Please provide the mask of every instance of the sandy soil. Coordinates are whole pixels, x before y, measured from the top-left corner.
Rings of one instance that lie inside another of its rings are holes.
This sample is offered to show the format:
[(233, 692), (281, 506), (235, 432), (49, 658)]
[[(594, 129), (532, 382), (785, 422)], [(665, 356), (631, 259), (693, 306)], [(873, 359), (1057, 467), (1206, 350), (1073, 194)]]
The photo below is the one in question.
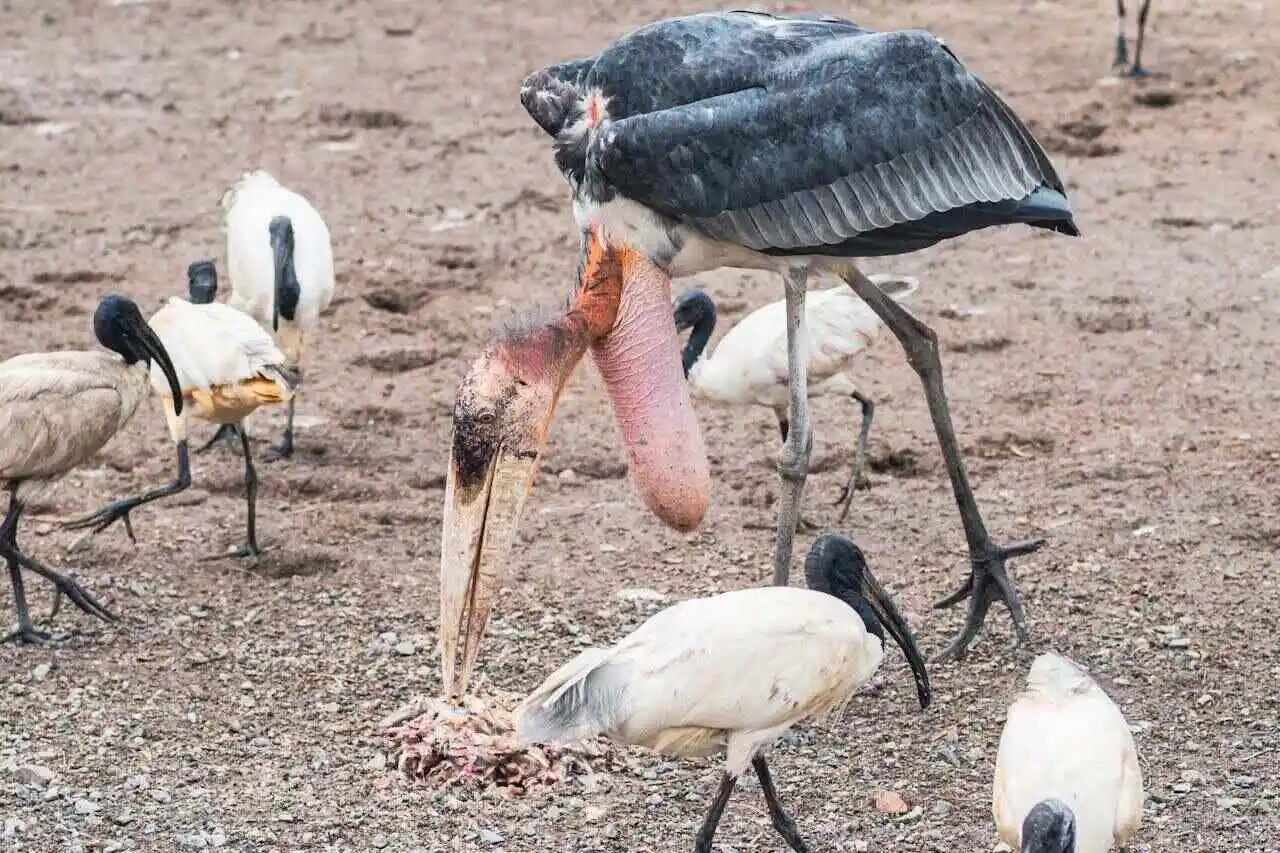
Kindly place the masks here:
[[(512, 311), (557, 304), (572, 282), (576, 243), (565, 193), (544, 137), (518, 104), (519, 80), (535, 67), (590, 52), (635, 25), (709, 4), (552, 2), (36, 2), (9, 0), (0, 16), (0, 314), (0, 357), (42, 348), (91, 346), (89, 314), (104, 291), (127, 291), (150, 312), (182, 287), (188, 261), (223, 256), (216, 199), (243, 169), (262, 165), (315, 200), (334, 230), (340, 290), (299, 403), (299, 453), (291, 463), (262, 465), (261, 535), (274, 549), (256, 572), (198, 558), (241, 542), (240, 462), (225, 451), (196, 458), (195, 485), (183, 498), (138, 514), (136, 547), (117, 528), (80, 546), (51, 522), (170, 477), (173, 463), (159, 408), (147, 410), (90, 465), (68, 478), (24, 528), (31, 552), (68, 568), (129, 621), (112, 627), (64, 610), (55, 626), (80, 631), (61, 648), (0, 647), (0, 850), (140, 850), (687, 850), (719, 775), (716, 761), (674, 763), (636, 752), (625, 771), (528, 799), (428, 790), (399, 780), (377, 722), (439, 684), (434, 632), (443, 474), (454, 384), (497, 321)], [(869, 2), (824, 7), (876, 28), (923, 26), (941, 35), (1037, 127), (1066, 178), (1085, 236), (1077, 241), (1015, 229), (981, 234), (868, 267), (920, 276), (917, 312), (940, 332), (952, 408), (989, 526), (1003, 540), (1046, 534), (1050, 546), (1014, 568), (1033, 625), (1031, 646), (1014, 651), (1006, 612), (996, 611), (967, 662), (933, 667), (937, 706), (921, 716), (904, 662), (892, 654), (872, 690), (828, 728), (805, 728), (773, 758), (781, 794), (815, 850), (984, 850), (994, 842), (988, 792), (1003, 710), (1035, 653), (1052, 647), (1089, 665), (1135, 726), (1150, 795), (1136, 851), (1274, 850), (1279, 826), (1277, 648), (1280, 457), (1278, 363), (1280, 60), (1260, 39), (1277, 23), (1269, 2), (1155, 3), (1148, 65), (1172, 76), (1140, 85), (1107, 80), (1115, 23), (1109, 2)], [(595, 368), (584, 367), (567, 391), (486, 648), (483, 682), (519, 692), (584, 645), (615, 640), (659, 605), (620, 598), (626, 588), (655, 589), (671, 600), (759, 583), (770, 562), (776, 428), (768, 412), (701, 408), (715, 475), (714, 503), (700, 532), (682, 537), (659, 526), (632, 494)], [(928, 651), (943, 647), (962, 615), (929, 607), (963, 577), (963, 540), (917, 381), (892, 341), (866, 354), (856, 375), (880, 406), (873, 433), (874, 478), (846, 528), (895, 590)], [(858, 417), (844, 400), (818, 401), (810, 517), (831, 524)], [(717, 836), (721, 851), (778, 850), (753, 781), (745, 780)], [(699, 281), (721, 300), (727, 323), (782, 293), (777, 278), (726, 271)], [(895, 790), (920, 810), (894, 821), (869, 805), (876, 790)], [(274, 439), (280, 416), (263, 412), (250, 428)], [(29, 785), (32, 764), (54, 775)]]

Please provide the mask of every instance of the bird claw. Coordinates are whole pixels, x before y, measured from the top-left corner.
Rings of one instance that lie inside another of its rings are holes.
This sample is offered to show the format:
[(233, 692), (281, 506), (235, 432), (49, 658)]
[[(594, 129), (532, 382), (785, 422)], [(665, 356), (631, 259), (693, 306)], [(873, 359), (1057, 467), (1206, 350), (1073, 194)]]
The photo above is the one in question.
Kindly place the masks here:
[(992, 603), (999, 598), (1009, 608), (1016, 635), (1015, 648), (1026, 642), (1029, 634), (1021, 604), (1005, 567), (1006, 560), (1036, 552), (1046, 544), (1047, 539), (1039, 538), (1001, 547), (990, 546), (984, 554), (971, 557), (971, 572), (959, 590), (934, 604), (935, 609), (949, 608), (968, 596), (970, 605), (961, 633), (941, 652), (936, 656), (935, 660), (960, 660), (965, 656), (968, 647), (979, 631)]
[(46, 645), (53, 642), (53, 638), (50, 633), (38, 630), (32, 625), (20, 625), (17, 629), (4, 636), (0, 641), (0, 646), (15, 641), (20, 643), (32, 645)]
[(194, 451), (197, 456), (211, 450), (219, 441), (227, 441), (227, 445), (233, 453), (238, 455), (240, 451), (236, 443), (228, 440), (235, 437), (234, 428), (227, 424), (221, 424), (213, 437), (201, 447)]
[(100, 533), (112, 524), (119, 520), (123, 520), (126, 533), (133, 544), (137, 542), (130, 518), (130, 512), (140, 504), (135, 499), (125, 499), (112, 502), (99, 510), (86, 516), (65, 522), (61, 526), (65, 529), (75, 530), (82, 529), (91, 529), (93, 534)]

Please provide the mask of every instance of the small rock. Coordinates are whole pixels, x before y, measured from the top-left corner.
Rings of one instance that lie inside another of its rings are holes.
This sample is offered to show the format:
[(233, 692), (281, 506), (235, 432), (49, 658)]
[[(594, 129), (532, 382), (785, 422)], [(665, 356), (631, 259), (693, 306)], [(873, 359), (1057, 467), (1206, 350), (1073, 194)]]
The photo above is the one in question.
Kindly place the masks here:
[(1172, 785), (1171, 790), (1175, 793), (1179, 793), (1183, 794), (1188, 793), (1192, 790), (1192, 785), (1186, 782), (1180, 782)]
[(558, 478), (563, 482), (574, 482), (577, 478), (576, 472), (571, 468), (566, 468), (559, 472)]
[(143, 789), (148, 786), (148, 781), (146, 775), (134, 775), (128, 777), (125, 782), (124, 786), (126, 791), (131, 791)]
[(96, 803), (90, 800), (84, 799), (77, 799), (72, 806), (76, 814), (84, 816), (93, 814), (99, 810), (100, 806)]
[(1198, 771), (1192, 769), (1188, 769), (1183, 771), (1181, 775), (1182, 781), (1192, 785), (1203, 784), (1206, 780), (1204, 775)]
[(868, 841), (863, 839), (858, 839), (854, 841), (854, 850), (858, 853), (866, 853), (869, 849), (870, 845)]
[(618, 590), (615, 594), (615, 597), (621, 600), (633, 602), (644, 601), (648, 601), (661, 602), (666, 600), (666, 596), (658, 591), (647, 588), (626, 588)]
[(36, 787), (43, 788), (53, 781), (56, 777), (56, 773), (51, 769), (38, 765), (20, 765), (13, 771), (22, 782)]
[(1244, 799), (1232, 797), (1223, 797), (1216, 800), (1216, 803), (1219, 808), (1226, 809), (1232, 809), (1244, 804), (1246, 802)]
[(394, 649), (397, 654), (404, 656), (410, 656), (416, 653), (416, 648), (413, 642), (408, 640), (404, 640), (396, 644)]
[(191, 850), (205, 849), (208, 845), (207, 840), (203, 832), (186, 835), (179, 835), (177, 838), (177, 843), (180, 848)]
[(594, 822), (599, 820), (606, 814), (606, 809), (600, 806), (592, 805), (586, 807), (583, 811), (583, 819), (589, 822)]
[(0, 837), (11, 838), (26, 830), (26, 824), (22, 820), (15, 818), (5, 818), (3, 825), (3, 829), (0, 833)]
[(49, 674), (51, 670), (51, 664), (47, 663), (43, 663), (36, 666), (32, 671), (31, 676), (34, 681), (43, 681)]
[(386, 836), (381, 834), (373, 836), (370, 843), (376, 849), (382, 849), (388, 846), (388, 840)]
[(1179, 649), (1189, 648), (1191, 644), (1190, 638), (1186, 637), (1171, 637), (1166, 640), (1165, 645), (1170, 648)]
[(875, 794), (873, 802), (877, 811), (886, 814), (905, 814), (911, 809), (901, 795), (892, 791), (880, 791)]
[(619, 830), (616, 823), (607, 823), (602, 832), (604, 837), (612, 839), (617, 838), (619, 834)]
[(211, 847), (221, 847), (226, 845), (228, 839), (226, 834), (220, 830), (215, 830), (206, 835)]
[(166, 804), (171, 802), (172, 798), (171, 794), (165, 790), (161, 789), (154, 789), (149, 792), (149, 794), (152, 800), (161, 804)]
[(953, 810), (952, 804), (945, 800), (939, 800), (932, 805), (931, 812), (933, 815), (944, 818), (950, 815)]
[(377, 753), (371, 758), (368, 763), (369, 768), (379, 772), (385, 770), (387, 764), (387, 760), (385, 755), (381, 753)]
[(1228, 781), (1234, 786), (1242, 788), (1252, 788), (1256, 783), (1256, 778), (1248, 775), (1239, 775), (1237, 776), (1230, 777)]
[(111, 821), (116, 824), (121, 826), (125, 826), (133, 822), (135, 818), (135, 816), (132, 810), (126, 808), (117, 814), (111, 817)]
[(504, 836), (493, 830), (485, 830), (479, 832), (479, 839), (482, 843), (492, 845), (501, 844), (504, 840)]

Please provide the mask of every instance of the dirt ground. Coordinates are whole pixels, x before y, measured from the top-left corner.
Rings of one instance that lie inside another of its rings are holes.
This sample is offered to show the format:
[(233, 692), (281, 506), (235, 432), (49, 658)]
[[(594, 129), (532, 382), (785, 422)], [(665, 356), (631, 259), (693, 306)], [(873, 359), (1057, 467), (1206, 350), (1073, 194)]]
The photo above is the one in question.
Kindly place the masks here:
[[(150, 312), (183, 287), (190, 260), (224, 257), (217, 198), (245, 169), (262, 166), (315, 201), (333, 228), (340, 288), (299, 399), (299, 452), (291, 463), (262, 463), (261, 535), (272, 550), (257, 570), (198, 559), (242, 541), (241, 463), (226, 451), (195, 458), (195, 484), (182, 498), (136, 513), (137, 546), (117, 528), (84, 543), (52, 522), (171, 478), (174, 462), (158, 406), (147, 410), (92, 463), (66, 479), (21, 531), (27, 550), (72, 572), (127, 620), (112, 627), (65, 609), (53, 627), (78, 632), (59, 648), (0, 647), (0, 851), (195, 850), (687, 850), (716, 785), (719, 764), (631, 754), (628, 770), (524, 798), (425, 789), (400, 779), (378, 721), (438, 687), (436, 587), (443, 483), (454, 385), (497, 322), (512, 311), (558, 304), (572, 283), (576, 244), (567, 195), (543, 135), (518, 104), (519, 82), (531, 69), (593, 51), (633, 26), (711, 4), (558, 1), (405, 3), (118, 0), (53, 4), (8, 0), (0, 17), (0, 314), (0, 357), (43, 348), (93, 347), (89, 317), (102, 293), (123, 290)], [(866, 266), (920, 277), (916, 311), (940, 333), (951, 406), (988, 524), (999, 539), (1047, 535), (1049, 547), (1014, 566), (1033, 640), (1015, 652), (1006, 611), (996, 609), (966, 662), (932, 666), (937, 705), (921, 715), (905, 663), (895, 652), (841, 721), (804, 729), (773, 753), (780, 792), (814, 850), (990, 850), (990, 786), (1003, 712), (1035, 653), (1052, 648), (1089, 665), (1134, 726), (1149, 793), (1136, 851), (1275, 850), (1280, 827), (1279, 618), (1280, 350), (1279, 57), (1254, 34), (1274, 33), (1278, 13), (1267, 0), (1154, 3), (1147, 64), (1171, 76), (1139, 84), (1108, 79), (1115, 21), (1111, 2), (867, 2), (821, 6), (877, 29), (925, 27), (940, 35), (1037, 129), (1065, 178), (1084, 236), (1077, 240), (1005, 228)], [(669, 601), (762, 583), (771, 555), (777, 429), (769, 412), (699, 407), (716, 483), (703, 529), (686, 537), (663, 528), (634, 497), (595, 368), (585, 362), (565, 395), (485, 648), (481, 683), (519, 693), (586, 644), (613, 642), (660, 605), (624, 591), (654, 589)], [(896, 592), (926, 652), (940, 649), (960, 626), (961, 611), (930, 608), (964, 576), (963, 538), (917, 381), (892, 339), (864, 355), (855, 376), (877, 402), (872, 479), (845, 528)], [(856, 432), (857, 411), (844, 400), (818, 400), (808, 516), (830, 526)], [(716, 839), (723, 852), (779, 850), (753, 780), (743, 780)], [(782, 296), (776, 277), (728, 271), (700, 278), (722, 305), (722, 331), (749, 309)], [(898, 791), (916, 810), (896, 820), (871, 807), (876, 790)], [(275, 439), (282, 419), (273, 411), (253, 418), (250, 431)], [(33, 580), (36, 610), (46, 612), (49, 590)]]

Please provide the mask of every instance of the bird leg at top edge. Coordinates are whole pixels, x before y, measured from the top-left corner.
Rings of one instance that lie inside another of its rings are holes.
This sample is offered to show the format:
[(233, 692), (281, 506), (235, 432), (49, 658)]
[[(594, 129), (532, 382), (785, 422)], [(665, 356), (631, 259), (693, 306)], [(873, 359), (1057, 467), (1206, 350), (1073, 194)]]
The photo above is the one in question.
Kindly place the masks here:
[(860, 432), (854, 461), (849, 480), (835, 504), (842, 506), (837, 523), (843, 523), (849, 512), (855, 490), (869, 487), (869, 481), (866, 477), (864, 471), (869, 451), (869, 435), (875, 408), (874, 401), (855, 390), (852, 394), (852, 398), (859, 403), (862, 413)]
[(788, 418), (788, 434), (778, 458), (778, 468), (782, 483), (782, 496), (778, 518), (774, 559), (774, 585), (784, 586), (788, 585), (796, 532), (812, 446), (812, 434), (809, 421), (807, 383), (808, 344), (805, 311), (806, 286), (808, 274), (807, 266), (788, 270), (785, 275), (790, 408)]
[(938, 657), (960, 659), (980, 629), (991, 605), (997, 599), (1003, 600), (1010, 611), (1019, 645), (1028, 638), (1025, 615), (1005, 565), (1008, 559), (1033, 553), (1043, 547), (1045, 539), (1041, 538), (1000, 547), (991, 540), (967, 478), (950, 415), (944, 387), (936, 334), (895, 301), (886, 296), (856, 267), (849, 265), (841, 274), (842, 279), (869, 305), (898, 339), (922, 383), (939, 445), (942, 452), (965, 533), (972, 567), (965, 583), (957, 592), (936, 603), (935, 608), (947, 608), (969, 596), (969, 606), (962, 632)]
[(758, 753), (751, 762), (758, 778), (774, 828), (789, 846), (797, 853), (808, 853), (808, 849), (800, 836), (794, 820), (788, 815), (779, 802), (778, 795), (764, 757)]

